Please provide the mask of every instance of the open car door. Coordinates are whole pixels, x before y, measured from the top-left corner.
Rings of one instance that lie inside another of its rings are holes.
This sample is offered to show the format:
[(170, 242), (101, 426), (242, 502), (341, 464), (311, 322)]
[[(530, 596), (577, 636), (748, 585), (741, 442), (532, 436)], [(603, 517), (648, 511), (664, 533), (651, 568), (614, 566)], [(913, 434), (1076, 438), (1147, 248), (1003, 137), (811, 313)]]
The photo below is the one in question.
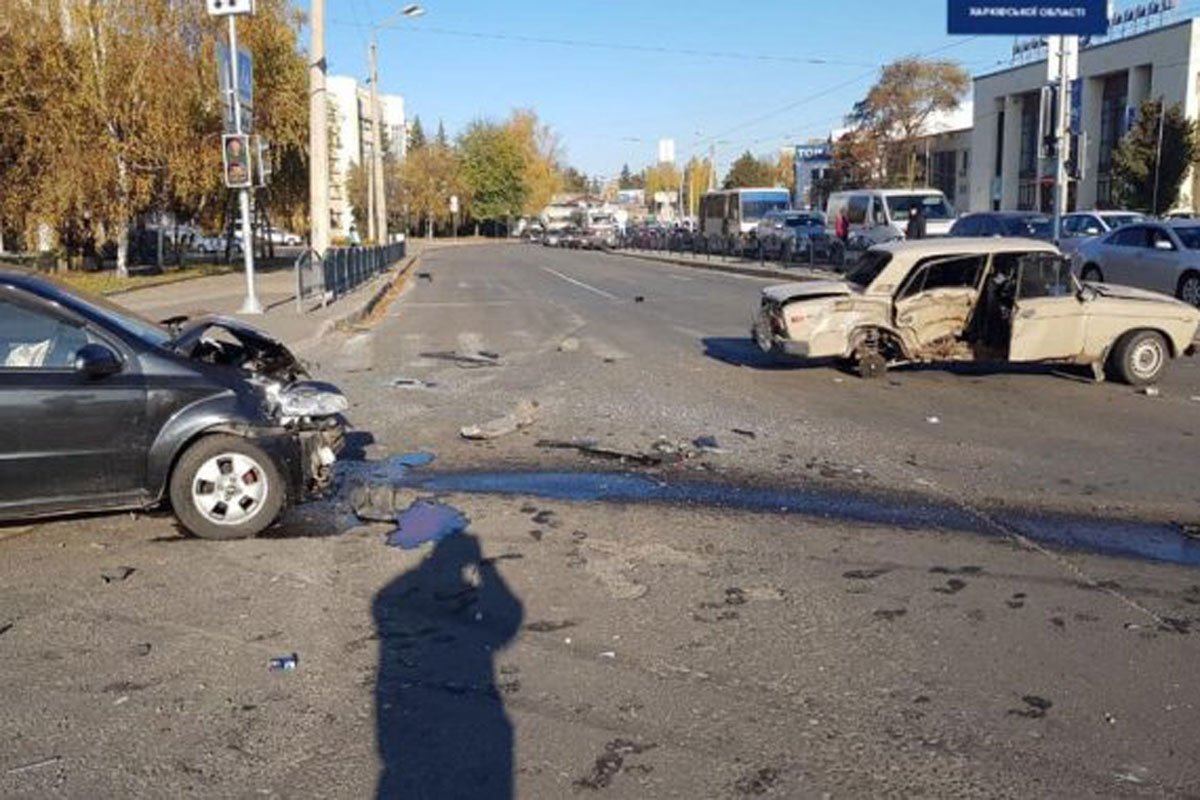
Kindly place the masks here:
[(930, 259), (917, 265), (902, 285), (894, 302), (895, 325), (915, 348), (917, 357), (944, 358), (969, 357), (969, 349), (962, 343), (963, 335), (979, 297), (979, 285), (986, 263), (986, 255), (979, 254)]
[(1017, 290), (1012, 315), (1012, 327), (1009, 354), (1009, 361), (1038, 361), (1067, 359), (1078, 355), (1083, 350), (1086, 317), (1072, 280), (1067, 259), (1046, 252), (1023, 256), (1019, 261)]

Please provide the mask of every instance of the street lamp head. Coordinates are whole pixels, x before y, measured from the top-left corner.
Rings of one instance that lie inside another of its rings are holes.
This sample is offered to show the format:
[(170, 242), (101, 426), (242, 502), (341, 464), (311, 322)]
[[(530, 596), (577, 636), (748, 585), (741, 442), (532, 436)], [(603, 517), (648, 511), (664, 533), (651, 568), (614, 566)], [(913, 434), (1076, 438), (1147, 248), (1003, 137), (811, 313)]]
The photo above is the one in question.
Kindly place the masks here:
[(421, 6), (417, 4), (409, 4), (402, 9), (401, 13), (404, 17), (411, 18), (415, 18), (424, 15), (425, 9)]

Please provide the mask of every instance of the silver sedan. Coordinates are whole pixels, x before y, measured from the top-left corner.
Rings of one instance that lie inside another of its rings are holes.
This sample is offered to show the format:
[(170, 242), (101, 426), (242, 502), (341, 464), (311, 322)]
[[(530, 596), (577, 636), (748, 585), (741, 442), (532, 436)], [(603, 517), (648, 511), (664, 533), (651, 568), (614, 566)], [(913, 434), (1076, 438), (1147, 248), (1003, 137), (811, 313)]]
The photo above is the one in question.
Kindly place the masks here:
[(1136, 223), (1124, 226), (1106, 235), (1088, 241), (1079, 248), (1074, 261), (1082, 280), (1139, 287), (1173, 296), (1200, 308), (1200, 221), (1192, 220)]

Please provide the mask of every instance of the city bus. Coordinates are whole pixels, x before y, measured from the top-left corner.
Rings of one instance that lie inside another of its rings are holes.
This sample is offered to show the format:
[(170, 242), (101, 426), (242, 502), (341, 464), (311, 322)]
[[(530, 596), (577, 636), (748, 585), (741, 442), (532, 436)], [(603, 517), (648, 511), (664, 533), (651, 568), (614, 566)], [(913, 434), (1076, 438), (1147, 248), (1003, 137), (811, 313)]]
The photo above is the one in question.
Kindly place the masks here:
[(699, 217), (701, 232), (707, 236), (718, 235), (727, 236), (731, 235), (748, 234), (754, 231), (759, 221), (770, 211), (790, 209), (791, 201), (789, 190), (783, 188), (741, 188), (706, 193), (701, 199)]

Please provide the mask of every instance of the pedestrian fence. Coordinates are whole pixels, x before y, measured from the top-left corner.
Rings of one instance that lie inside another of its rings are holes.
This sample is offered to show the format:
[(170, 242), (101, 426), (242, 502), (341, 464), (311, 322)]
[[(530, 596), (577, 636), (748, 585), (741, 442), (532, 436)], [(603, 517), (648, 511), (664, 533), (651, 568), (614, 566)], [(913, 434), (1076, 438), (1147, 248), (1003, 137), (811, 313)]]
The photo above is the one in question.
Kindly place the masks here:
[(387, 270), (403, 258), (406, 253), (405, 242), (384, 245), (355, 247), (334, 247), (327, 250), (323, 258), (311, 248), (307, 248), (295, 259), (294, 266), (296, 281), (296, 299), (297, 311), (304, 312), (308, 304), (315, 300), (323, 307)]
[(747, 262), (757, 262), (764, 265), (822, 267), (842, 271), (864, 248), (853, 240), (848, 247), (835, 237), (824, 235), (759, 238), (754, 236), (708, 235), (699, 232), (640, 230), (625, 236), (618, 246), (628, 249), (703, 257), (710, 261), (714, 258)]

